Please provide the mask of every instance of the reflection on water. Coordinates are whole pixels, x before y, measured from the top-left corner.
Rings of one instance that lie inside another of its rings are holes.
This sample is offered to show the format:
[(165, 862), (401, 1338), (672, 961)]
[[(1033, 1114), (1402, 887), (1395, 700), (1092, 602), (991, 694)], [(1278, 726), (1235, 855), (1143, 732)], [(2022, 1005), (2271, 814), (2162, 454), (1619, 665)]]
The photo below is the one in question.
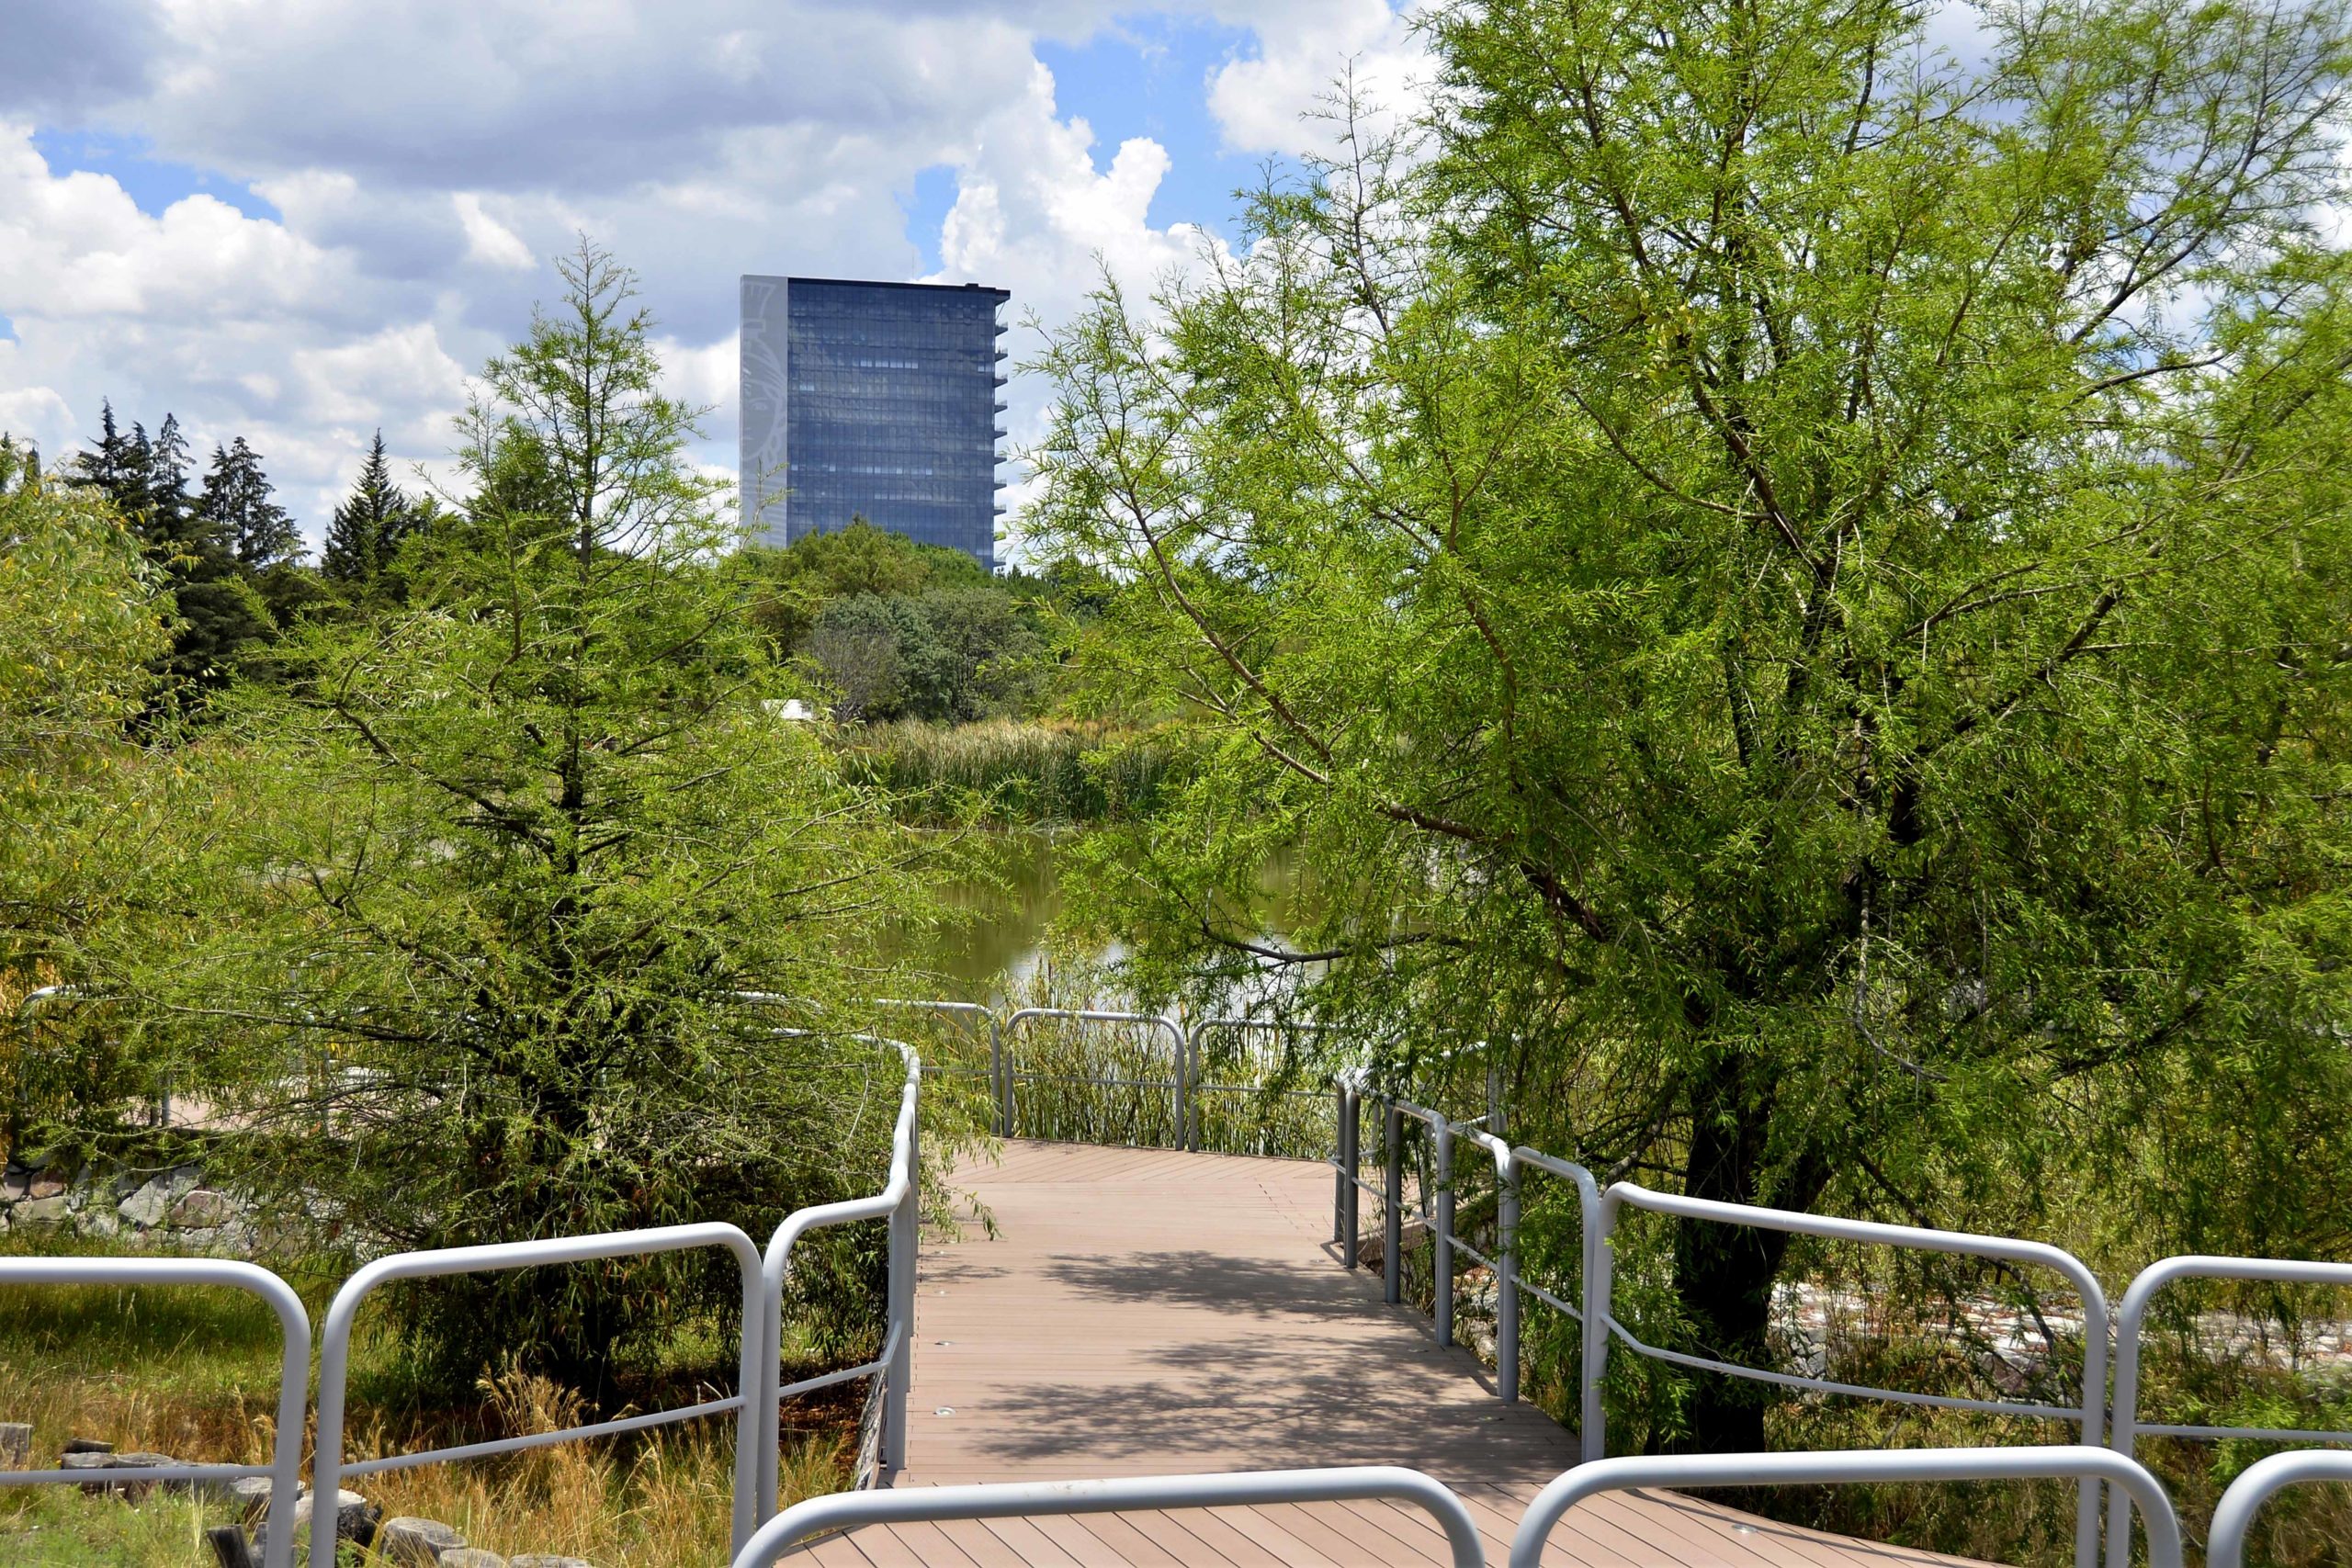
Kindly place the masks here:
[[(1283, 970), (1179, 1016), (1193, 1045), (1192, 1068), (1173, 1065), (1174, 1034), (1154, 1024), (1035, 1021), (995, 1036), (964, 1020), (931, 1020), (927, 1049), (944, 1073), (976, 1089), (980, 1115), (1008, 1117), (1011, 1135), (1155, 1146), (1191, 1146), (1229, 1153), (1321, 1158), (1332, 1146), (1331, 1111), (1324, 1078), (1311, 1060), (1318, 1035), (1310, 1031), (1217, 1027), (1211, 1021), (1253, 1013), (1277, 989), (1312, 981), (1314, 973)], [(921, 997), (981, 1002), (1000, 1012), (1025, 1005), (1136, 1011), (1136, 1000), (1112, 985), (1080, 986), (1125, 955), (1120, 943), (1077, 954), (1057, 944), (1051, 987), (1044, 984), (1049, 938), (1081, 865), (1074, 837), (1035, 832), (993, 837), (982, 846), (990, 874), (945, 886), (943, 897), (965, 918), (932, 931), (904, 930), (899, 952), (930, 974)], [(1301, 896), (1294, 863), (1286, 858), (1261, 871), (1255, 912), (1259, 941), (1278, 946), (1301, 921)], [(997, 1091), (985, 1087), (1001, 1067), (1011, 1103), (995, 1109)], [(1190, 1094), (1178, 1095), (1177, 1077), (1194, 1073)]]
[[(1012, 994), (1027, 994), (1045, 958), (1047, 933), (1064, 908), (1064, 876), (1080, 874), (1071, 835), (1039, 831), (993, 835), (983, 850), (993, 875), (956, 881), (944, 889), (944, 898), (964, 919), (932, 931), (901, 933), (920, 966), (936, 976), (937, 995), (995, 1004)], [(1286, 855), (1260, 874), (1261, 940), (1278, 945), (1297, 921), (1301, 894), (1295, 866)], [(1095, 965), (1107, 964), (1125, 957), (1125, 944), (1114, 942), (1087, 955)]]

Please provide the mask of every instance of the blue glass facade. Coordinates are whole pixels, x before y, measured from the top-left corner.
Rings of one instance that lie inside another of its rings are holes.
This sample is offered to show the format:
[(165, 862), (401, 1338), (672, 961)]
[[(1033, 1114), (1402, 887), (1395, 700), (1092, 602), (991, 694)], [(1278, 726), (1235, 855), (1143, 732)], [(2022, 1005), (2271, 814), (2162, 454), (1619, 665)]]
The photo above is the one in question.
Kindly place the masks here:
[(744, 518), (759, 536), (776, 545), (845, 526), (854, 515), (920, 542), (958, 548), (993, 568), (998, 427), (1003, 377), (997, 313), (1010, 293), (995, 288), (746, 276), (741, 280), (741, 486)]

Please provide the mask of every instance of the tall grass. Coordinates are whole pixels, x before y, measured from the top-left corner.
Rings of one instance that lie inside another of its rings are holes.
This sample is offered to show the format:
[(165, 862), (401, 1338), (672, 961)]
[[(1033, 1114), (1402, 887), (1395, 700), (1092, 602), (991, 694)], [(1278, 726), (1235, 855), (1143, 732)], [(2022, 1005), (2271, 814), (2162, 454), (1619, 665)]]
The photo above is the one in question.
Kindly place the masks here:
[[(221, 1290), (13, 1286), (0, 1292), (0, 1419), (31, 1423), (35, 1465), (52, 1466), (69, 1437), (105, 1438), (119, 1451), (161, 1451), (191, 1462), (268, 1463), (280, 1343), (275, 1317), (253, 1298)], [(440, 1519), (494, 1552), (567, 1552), (602, 1566), (695, 1567), (726, 1560), (733, 1483), (733, 1421), (722, 1418), (490, 1460), (389, 1472), (356, 1484), (390, 1517), (406, 1514)], [(85, 1563), (186, 1568), (213, 1561), (201, 1531), (232, 1519), (226, 1503), (157, 1491), (136, 1504), (48, 1486), (0, 1490), (0, 1562), (76, 1568)], [(584, 1419), (579, 1394), (512, 1365), (487, 1372), (474, 1402), (453, 1406), (411, 1401), (403, 1347), (364, 1323), (356, 1348), (347, 1457), (355, 1460), (563, 1427)], [(787, 1502), (847, 1485), (854, 1451), (859, 1389), (786, 1413), (779, 1494)], [(731, 1384), (728, 1359), (693, 1346), (684, 1359), (698, 1365), (663, 1371), (645, 1390), (646, 1409), (708, 1396), (702, 1371)], [(98, 1250), (63, 1238), (0, 1240), (0, 1255)], [(325, 1281), (301, 1281), (305, 1297), (323, 1298)]]
[(905, 814), (933, 823), (980, 818), (1007, 825), (1068, 824), (1120, 819), (1149, 813), (1172, 780), (1172, 759), (1163, 741), (1131, 730), (1057, 722), (992, 719), (952, 727), (908, 721), (874, 725), (848, 735), (842, 755), (850, 777), (890, 792), (903, 801)]
[[(1171, 1034), (1154, 1024), (1036, 1018), (1004, 1041), (1012, 1093), (1013, 1136), (1136, 1146), (1176, 1147), (1181, 1139), (1174, 1089), (1176, 1068)], [(1305, 1053), (1312, 1036), (1195, 1028), (1191, 1106), (1196, 1148), (1204, 1152), (1310, 1159), (1326, 1159), (1333, 1147), (1333, 1104), (1315, 1059)], [(1087, 966), (1040, 967), (1005, 1000), (1006, 1010), (1025, 1007), (1124, 1011), (1139, 1010), (1099, 972)]]

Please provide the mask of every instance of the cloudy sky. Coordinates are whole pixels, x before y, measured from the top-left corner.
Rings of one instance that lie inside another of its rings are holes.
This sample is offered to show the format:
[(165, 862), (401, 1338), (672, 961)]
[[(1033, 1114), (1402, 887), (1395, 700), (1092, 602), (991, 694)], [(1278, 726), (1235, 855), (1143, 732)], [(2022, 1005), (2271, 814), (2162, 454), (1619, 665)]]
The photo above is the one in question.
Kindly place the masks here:
[[(732, 469), (735, 435), (735, 278), (746, 271), (993, 284), (1014, 291), (1009, 317), (1063, 318), (1102, 265), (1138, 288), (1231, 231), (1232, 189), (1315, 136), (1300, 118), (1348, 62), (1382, 90), (1402, 95), (1419, 69), (1415, 41), (1387, 0), (1180, 0), (1159, 11), (1080, 0), (0, 0), (0, 426), (57, 456), (90, 438), (105, 397), (127, 423), (176, 412), (200, 451), (239, 434), (252, 441), (313, 541), (378, 426), (404, 464), (441, 458), (468, 373), (520, 330), (552, 284), (548, 258), (585, 230), (640, 272), (678, 389), (712, 407), (702, 459)], [(1016, 381), (1010, 446), (1039, 429), (1046, 389)], [(1016, 331), (1007, 346), (1024, 358), (1037, 340)]]

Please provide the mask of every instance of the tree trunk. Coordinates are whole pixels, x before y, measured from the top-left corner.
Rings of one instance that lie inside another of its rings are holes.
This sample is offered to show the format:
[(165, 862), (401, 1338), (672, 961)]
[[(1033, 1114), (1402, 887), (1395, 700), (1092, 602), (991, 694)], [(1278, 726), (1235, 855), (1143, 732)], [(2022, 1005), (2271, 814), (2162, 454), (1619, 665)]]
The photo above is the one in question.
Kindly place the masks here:
[[(1767, 1178), (1768, 1136), (1775, 1098), (1771, 1084), (1757, 1081), (1757, 1062), (1729, 1049), (1694, 1074), (1690, 1091), (1693, 1127), (1683, 1186), (1688, 1196), (1723, 1201), (1804, 1209), (1817, 1197), (1824, 1179), (1819, 1154), (1809, 1150), (1783, 1173), (1770, 1194), (1760, 1191)], [(1679, 1221), (1675, 1235), (1675, 1289), (1688, 1325), (1686, 1351), (1731, 1363), (1770, 1369), (1766, 1339), (1773, 1285), (1788, 1247), (1786, 1234), (1702, 1221)], [(1668, 1447), (1688, 1452), (1763, 1451), (1765, 1446), (1764, 1415), (1774, 1395), (1769, 1385), (1717, 1374), (1696, 1374), (1686, 1434)]]

